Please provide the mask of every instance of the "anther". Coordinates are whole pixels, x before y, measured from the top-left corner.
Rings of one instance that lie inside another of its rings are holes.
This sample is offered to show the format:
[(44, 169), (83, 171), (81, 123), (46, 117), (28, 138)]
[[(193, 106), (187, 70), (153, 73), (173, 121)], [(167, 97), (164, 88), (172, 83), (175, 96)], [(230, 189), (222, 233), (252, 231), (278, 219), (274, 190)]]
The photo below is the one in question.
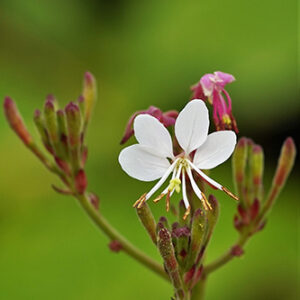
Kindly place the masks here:
[(203, 198), (206, 205), (206, 210), (207, 208), (211, 210), (212, 210), (212, 206), (211, 205), (207, 199), (204, 193), (202, 191), (201, 193)]
[(163, 194), (161, 194), (156, 198), (152, 201), (155, 203), (156, 203), (160, 201), (165, 195), (166, 194), (161, 193)]
[(166, 211), (168, 212), (170, 208), (170, 191), (168, 191), (166, 198)]
[(235, 200), (238, 201), (239, 199), (239, 198), (229, 191), (227, 188), (223, 187), (222, 188), (222, 189), (224, 192)]
[(148, 194), (144, 193), (133, 205), (134, 208), (137, 208), (135, 207), (140, 208), (142, 206), (146, 199), (146, 195)]
[(186, 210), (183, 216), (183, 220), (187, 220), (186, 219), (190, 213), (191, 209), (191, 206), (189, 206)]

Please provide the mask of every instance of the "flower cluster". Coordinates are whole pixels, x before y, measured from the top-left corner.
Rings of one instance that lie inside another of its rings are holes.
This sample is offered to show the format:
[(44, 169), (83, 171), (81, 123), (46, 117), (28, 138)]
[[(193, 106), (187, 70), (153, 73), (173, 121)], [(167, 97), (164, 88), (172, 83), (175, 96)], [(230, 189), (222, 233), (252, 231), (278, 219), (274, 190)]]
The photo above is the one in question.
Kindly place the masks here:
[[(87, 186), (87, 178), (84, 169), (87, 157), (88, 150), (85, 141), (86, 130), (90, 119), (91, 113), (96, 97), (96, 85), (95, 80), (91, 73), (87, 72), (84, 78), (83, 92), (76, 102), (70, 102), (65, 108), (61, 109), (57, 101), (53, 95), (47, 96), (44, 106), (43, 111), (37, 109), (34, 113), (34, 121), (45, 150), (40, 149), (33, 139), (26, 127), (14, 102), (10, 97), (6, 97), (4, 101), (4, 111), (7, 119), (11, 127), (16, 133), (27, 147), (35, 154), (50, 171), (57, 174), (61, 179), (65, 187), (61, 188), (53, 185), (53, 187), (57, 192), (65, 194), (71, 194), (76, 193), (83, 194)], [(90, 194), (91, 203), (97, 205), (98, 201), (96, 195)], [(45, 152), (51, 155), (54, 160), (49, 160)]]

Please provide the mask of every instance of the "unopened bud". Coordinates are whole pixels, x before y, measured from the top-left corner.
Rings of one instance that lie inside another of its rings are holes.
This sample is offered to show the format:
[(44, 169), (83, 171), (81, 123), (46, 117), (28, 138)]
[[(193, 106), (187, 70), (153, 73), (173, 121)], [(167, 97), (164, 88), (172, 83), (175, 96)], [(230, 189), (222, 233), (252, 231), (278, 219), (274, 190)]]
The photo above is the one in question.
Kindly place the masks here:
[(186, 226), (181, 227), (179, 226), (172, 226), (172, 234), (173, 242), (176, 246), (176, 253), (177, 259), (180, 265), (183, 266), (185, 261), (185, 259), (188, 253), (189, 238), (191, 234), (190, 229)]
[(60, 157), (65, 160), (68, 158), (69, 152), (68, 142), (67, 131), (66, 121), (65, 116), (65, 112), (61, 109), (56, 112), (57, 116), (58, 131), (60, 143)]
[(75, 186), (76, 190), (79, 194), (83, 194), (85, 192), (87, 185), (87, 178), (85, 173), (83, 169), (80, 169), (75, 177)]
[(66, 106), (65, 110), (67, 121), (67, 127), (68, 129), (70, 146), (72, 147), (76, 147), (80, 144), (81, 124), (81, 117), (79, 107), (75, 103), (71, 102)]
[(154, 244), (156, 244), (157, 240), (156, 233), (156, 223), (153, 215), (147, 203), (145, 201), (142, 206), (138, 208), (139, 207), (136, 208), (138, 216), (141, 222), (145, 228), (148, 233)]
[(72, 102), (71, 102), (66, 106), (65, 110), (67, 122), (68, 134), (70, 150), (71, 161), (73, 169), (73, 172), (76, 173), (78, 169), (82, 166), (82, 161), (80, 153), (81, 149), (81, 118), (80, 111), (78, 105), (77, 105)]
[(186, 270), (189, 270), (195, 263), (197, 258), (204, 243), (206, 234), (207, 232), (207, 220), (204, 211), (199, 208), (194, 213), (192, 220), (191, 236), (191, 240), (189, 250), (189, 256), (187, 260)]
[(45, 104), (44, 109), (45, 124), (46, 126), (50, 142), (55, 152), (57, 156), (59, 152), (58, 146), (59, 142), (58, 131), (56, 115), (55, 108), (53, 101), (48, 99)]
[(39, 133), (41, 139), (46, 149), (51, 153), (53, 153), (53, 151), (49, 138), (47, 130), (45, 126), (44, 121), (42, 117), (41, 111), (37, 109), (34, 113), (34, 122)]
[(27, 146), (31, 144), (32, 142), (32, 138), (27, 129), (18, 110), (16, 105), (13, 100), (9, 97), (5, 97), (4, 102), (4, 110), (6, 117), (7, 120), (11, 127), (23, 142)]
[(248, 145), (247, 139), (243, 136), (238, 142), (233, 155), (232, 159), (233, 177), (237, 193), (239, 198), (242, 200), (243, 191), (245, 180), (246, 165), (247, 161)]
[(204, 247), (205, 248), (206, 248), (213, 232), (215, 226), (218, 220), (219, 214), (219, 204), (215, 196), (211, 195), (210, 195), (208, 199), (209, 202), (212, 208), (212, 209), (206, 211), (207, 223), (208, 221), (207, 228), (207, 233), (205, 238)]
[(290, 137), (285, 140), (285, 141), (281, 149), (281, 153), (278, 162), (276, 171), (273, 179), (272, 186), (268, 198), (262, 211), (262, 214), (264, 214), (271, 209), (272, 205), (282, 189), (293, 167), (296, 155), (296, 148), (293, 139)]
[(158, 232), (158, 236), (157, 245), (160, 253), (164, 261), (165, 267), (170, 277), (172, 282), (175, 289), (175, 293), (180, 295), (181, 299), (184, 294), (182, 287), (182, 283), (180, 275), (173, 245), (170, 232), (165, 228), (163, 228)]
[(94, 77), (90, 72), (86, 72), (84, 78), (83, 94), (82, 95), (84, 99), (85, 104), (84, 115), (84, 127), (85, 129), (90, 119), (92, 110), (97, 97), (97, 92), (96, 81)]
[(262, 197), (262, 183), (264, 167), (264, 156), (262, 147), (258, 145), (254, 145), (252, 149), (251, 169), (253, 192), (253, 197), (256, 198), (261, 199)]

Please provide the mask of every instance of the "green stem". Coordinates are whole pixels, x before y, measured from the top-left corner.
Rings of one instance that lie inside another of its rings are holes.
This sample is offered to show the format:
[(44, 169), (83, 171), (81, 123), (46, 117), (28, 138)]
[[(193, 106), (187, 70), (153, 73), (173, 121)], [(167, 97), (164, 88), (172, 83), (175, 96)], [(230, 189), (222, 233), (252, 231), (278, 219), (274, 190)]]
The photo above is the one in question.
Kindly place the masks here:
[(130, 256), (159, 275), (164, 279), (169, 280), (169, 279), (162, 266), (151, 258), (138, 249), (121, 235), (116, 229), (112, 227), (106, 219), (93, 207), (88, 198), (87, 195), (80, 195), (76, 194), (75, 198), (76, 197), (79, 201), (81, 205), (88, 215), (99, 228), (101, 230), (107, 235), (110, 239), (119, 241), (122, 246), (122, 250)]

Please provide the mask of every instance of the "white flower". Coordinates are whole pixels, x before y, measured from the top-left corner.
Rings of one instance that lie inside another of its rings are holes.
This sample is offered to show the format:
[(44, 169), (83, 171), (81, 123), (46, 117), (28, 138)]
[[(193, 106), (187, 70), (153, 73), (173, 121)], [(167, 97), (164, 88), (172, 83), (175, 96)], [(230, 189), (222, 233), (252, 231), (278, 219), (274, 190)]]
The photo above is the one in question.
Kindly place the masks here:
[[(163, 184), (168, 178), (172, 174), (169, 184), (163, 191), (154, 201), (159, 201), (163, 196), (167, 195), (167, 210), (169, 206), (169, 200), (174, 191), (179, 192), (181, 183), (183, 199), (187, 210), (186, 215), (190, 212), (190, 206), (186, 191), (186, 178), (188, 177), (195, 193), (202, 202), (205, 209), (211, 208), (209, 203), (197, 185), (192, 174), (192, 170), (198, 173), (200, 177), (216, 189), (222, 190), (237, 200), (237, 197), (232, 194), (224, 187), (207, 176), (201, 169), (211, 169), (227, 160), (231, 155), (235, 147), (236, 141), (236, 134), (232, 131), (218, 131), (208, 135), (209, 121), (208, 111), (203, 101), (196, 99), (187, 104), (183, 110), (179, 113), (175, 125), (175, 135), (179, 144), (183, 150), (181, 154), (175, 157), (173, 153), (172, 139), (168, 131), (156, 118), (149, 115), (140, 115), (135, 118), (134, 125), (134, 131), (138, 144), (130, 146), (122, 150), (119, 156), (119, 162), (123, 170), (130, 176), (142, 181), (152, 181), (160, 179), (149, 192), (143, 195), (134, 205), (139, 207), (153, 195)], [(192, 161), (189, 154), (196, 150)]]

